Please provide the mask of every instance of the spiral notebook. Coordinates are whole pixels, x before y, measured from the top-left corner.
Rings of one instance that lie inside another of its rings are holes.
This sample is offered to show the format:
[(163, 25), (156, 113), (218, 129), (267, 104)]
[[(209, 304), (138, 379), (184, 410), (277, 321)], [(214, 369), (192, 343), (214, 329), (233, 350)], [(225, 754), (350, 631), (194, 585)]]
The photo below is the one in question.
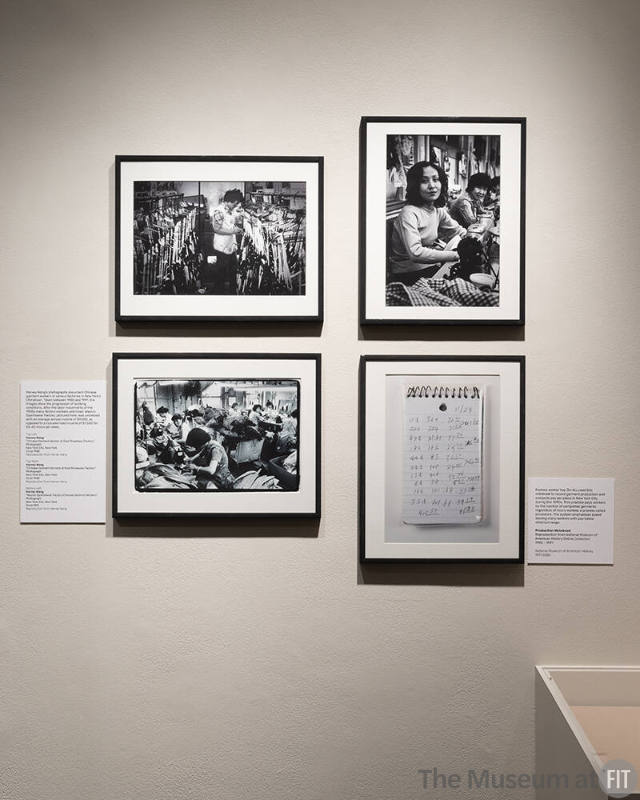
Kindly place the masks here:
[(482, 521), (483, 475), (483, 434), (484, 390), (483, 386), (433, 383), (422, 385), (413, 384), (405, 386), (402, 519), (404, 523), (424, 525), (437, 524), (470, 524)]

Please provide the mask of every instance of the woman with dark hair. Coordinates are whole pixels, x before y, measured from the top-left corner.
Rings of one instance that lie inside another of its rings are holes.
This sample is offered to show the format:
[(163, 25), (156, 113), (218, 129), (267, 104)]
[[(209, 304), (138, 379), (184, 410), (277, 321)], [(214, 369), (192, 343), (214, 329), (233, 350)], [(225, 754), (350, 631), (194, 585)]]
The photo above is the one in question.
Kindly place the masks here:
[(484, 201), (491, 184), (491, 179), (487, 173), (476, 173), (470, 177), (466, 190), (451, 206), (451, 216), (462, 225), (468, 228), (472, 223), (476, 222), (480, 214), (484, 212)]
[(168, 415), (169, 409), (165, 406), (161, 406), (156, 409), (156, 416), (155, 423), (160, 425), (165, 428), (169, 423), (169, 419)]
[(432, 275), (442, 263), (458, 261), (456, 251), (442, 249), (445, 243), (455, 236), (465, 234), (465, 229), (452, 219), (447, 209), (448, 183), (446, 173), (434, 162), (420, 161), (407, 172), (407, 187), (406, 202), (394, 222), (391, 238), (389, 263), (392, 276), (397, 279), (407, 275), (412, 281), (419, 277)]
[(150, 454), (155, 454), (155, 462), (167, 465), (179, 463), (182, 455), (182, 450), (178, 444), (168, 433), (165, 427), (160, 424), (156, 423), (151, 430), (147, 449)]
[(180, 438), (181, 432), (181, 428), (183, 423), (183, 419), (182, 415), (178, 413), (174, 413), (171, 418), (171, 420), (166, 427), (166, 433), (174, 439)]
[(233, 484), (233, 477), (228, 467), (228, 456), (223, 446), (216, 440), (215, 435), (200, 428), (194, 428), (187, 436), (185, 447), (187, 457), (188, 471), (195, 473), (196, 483), (199, 489), (231, 489)]
[(238, 215), (242, 208), (244, 201), (244, 194), (238, 189), (230, 189), (225, 192), (222, 203), (215, 208), (211, 217), (214, 234), (213, 239), (213, 248), (216, 259), (216, 273), (215, 294), (236, 294), (237, 250), (237, 235), (242, 233), (243, 229), (239, 224)]
[(484, 202), (484, 210), (492, 213), (496, 222), (500, 219), (500, 179), (498, 175), (497, 177), (492, 178)]
[(263, 408), (261, 404), (254, 404), (251, 411), (249, 413), (249, 419), (252, 424), (257, 426), (258, 423), (262, 417)]

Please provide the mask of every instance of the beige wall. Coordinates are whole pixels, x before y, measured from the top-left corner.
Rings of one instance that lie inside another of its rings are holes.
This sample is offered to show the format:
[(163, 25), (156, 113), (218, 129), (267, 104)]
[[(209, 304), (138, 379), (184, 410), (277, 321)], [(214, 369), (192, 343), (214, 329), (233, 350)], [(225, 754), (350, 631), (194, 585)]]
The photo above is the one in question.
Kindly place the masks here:
[[(638, 302), (638, 28), (640, 5), (634, 0), (463, 0), (452, 15), (439, 1), (407, 0), (403, 3), (288, 0), (216, 2), (26, 0), (5, 5), (2, 39), (3, 76), (2, 313), (4, 478), (1, 486), (3, 656), (8, 685), (0, 730), (8, 765), (2, 771), (0, 795), (8, 800), (402, 800), (438, 796), (422, 790), (418, 769), (528, 771), (534, 770), (534, 663), (638, 663), (638, 451)], [(323, 516), (316, 537), (313, 525), (154, 522), (100, 526), (18, 526), (18, 380), (105, 377), (113, 350), (321, 351), (324, 357)], [(528, 358), (527, 475), (616, 476), (616, 567), (546, 567), (461, 566), (370, 569), (359, 575), (356, 548), (356, 368), (360, 353), (524, 353)], [(117, 329), (113, 321), (114, 158), (114, 154), (323, 154), (326, 158), (326, 320), (320, 338), (292, 326), (268, 331), (247, 326)], [(357, 326), (357, 126), (361, 115), (523, 115), (528, 118), (527, 323), (525, 330), (413, 330), (392, 340), (379, 332), (362, 338)], [(487, 794), (502, 800), (534, 797), (531, 790)]]

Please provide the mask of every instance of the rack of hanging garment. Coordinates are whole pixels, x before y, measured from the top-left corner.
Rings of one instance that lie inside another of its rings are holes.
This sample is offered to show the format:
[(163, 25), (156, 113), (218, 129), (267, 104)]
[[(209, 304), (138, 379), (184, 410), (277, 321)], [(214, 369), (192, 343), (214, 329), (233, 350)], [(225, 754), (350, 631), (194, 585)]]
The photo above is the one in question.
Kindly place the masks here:
[(134, 213), (134, 230), (135, 294), (180, 294), (194, 291), (199, 280), (199, 268), (197, 255), (198, 241), (197, 231), (199, 206), (196, 202), (186, 201), (182, 194), (149, 199), (140, 202)]
[(281, 207), (266, 208), (262, 205), (258, 211), (247, 210), (243, 216), (243, 236), (240, 249), (240, 273), (239, 292), (245, 294), (305, 294), (305, 221), (304, 214), (300, 212), (292, 212)]

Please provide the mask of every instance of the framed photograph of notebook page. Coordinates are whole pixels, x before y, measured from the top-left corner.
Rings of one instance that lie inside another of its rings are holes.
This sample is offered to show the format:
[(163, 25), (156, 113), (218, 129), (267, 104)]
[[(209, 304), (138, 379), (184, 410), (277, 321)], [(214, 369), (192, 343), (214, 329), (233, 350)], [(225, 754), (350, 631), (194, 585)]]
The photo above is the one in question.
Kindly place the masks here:
[(523, 454), (524, 358), (519, 356), (494, 357), (438, 356), (363, 356), (360, 370), (360, 561), (507, 561), (521, 563), (523, 559)]

